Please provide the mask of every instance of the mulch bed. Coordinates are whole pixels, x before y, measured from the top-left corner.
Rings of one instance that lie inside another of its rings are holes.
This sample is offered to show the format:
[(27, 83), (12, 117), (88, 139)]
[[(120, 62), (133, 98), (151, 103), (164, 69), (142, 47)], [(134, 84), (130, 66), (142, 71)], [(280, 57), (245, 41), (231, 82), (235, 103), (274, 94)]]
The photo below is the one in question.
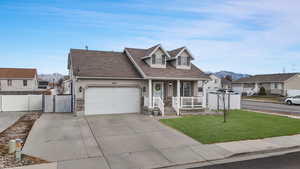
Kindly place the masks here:
[(32, 113), (27, 113), (24, 115), (11, 126), (5, 130), (1, 133), (0, 134), (0, 169), (2, 168), (13, 167), (17, 167), (27, 165), (39, 164), (44, 163), (48, 163), (48, 161), (44, 160), (34, 157), (23, 154), (22, 155), (22, 160), (18, 162), (15, 161), (15, 157), (14, 154), (8, 154), (8, 144), (9, 140), (14, 139), (21, 139), (23, 142), (23, 146), (30, 131), (34, 123), (41, 115), (41, 113), (37, 112), (30, 112)]

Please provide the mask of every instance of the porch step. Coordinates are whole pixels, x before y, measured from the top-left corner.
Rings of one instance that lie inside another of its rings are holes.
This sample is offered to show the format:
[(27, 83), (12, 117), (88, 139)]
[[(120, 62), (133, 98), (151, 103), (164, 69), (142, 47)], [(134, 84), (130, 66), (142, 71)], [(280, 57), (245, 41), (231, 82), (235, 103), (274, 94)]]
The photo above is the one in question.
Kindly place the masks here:
[(165, 106), (164, 108), (165, 112), (165, 114), (176, 114), (176, 111), (172, 108), (174, 107), (169, 106)]
[(195, 109), (180, 109), (181, 114), (201, 114), (206, 111), (205, 110), (204, 108), (203, 108), (199, 108)]
[(165, 107), (168, 106), (166, 107), (171, 107), (172, 105), (172, 98), (167, 98), (164, 100)]

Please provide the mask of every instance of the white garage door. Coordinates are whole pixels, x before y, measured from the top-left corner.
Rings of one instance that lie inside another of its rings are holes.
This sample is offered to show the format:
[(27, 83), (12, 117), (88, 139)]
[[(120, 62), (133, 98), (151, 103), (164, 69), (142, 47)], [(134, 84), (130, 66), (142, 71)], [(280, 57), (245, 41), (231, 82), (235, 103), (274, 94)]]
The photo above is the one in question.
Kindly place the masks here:
[(140, 112), (140, 89), (136, 88), (122, 87), (96, 87), (94, 88), (88, 88), (85, 93), (85, 114), (87, 115), (104, 114), (112, 114), (131, 113), (135, 113)]

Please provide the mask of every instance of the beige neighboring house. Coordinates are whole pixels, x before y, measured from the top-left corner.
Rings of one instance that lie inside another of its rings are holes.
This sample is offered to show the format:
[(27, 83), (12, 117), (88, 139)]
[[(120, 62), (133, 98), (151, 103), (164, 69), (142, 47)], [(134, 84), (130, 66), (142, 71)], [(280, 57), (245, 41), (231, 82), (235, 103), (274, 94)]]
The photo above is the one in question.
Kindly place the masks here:
[(37, 73), (37, 69), (14, 68), (0, 68), (0, 94), (11, 93), (23, 92), (30, 91), (28, 92), (33, 91), (38, 89)]
[[(197, 85), (198, 81), (204, 81), (210, 78), (193, 64), (194, 57), (186, 47), (183, 47), (169, 51), (167, 51), (159, 44), (146, 49), (130, 48), (124, 48), (122, 52), (71, 49), (68, 56), (68, 66), (75, 113), (79, 115), (108, 114), (132, 113), (149, 112), (159, 110), (162, 115), (165, 113), (165, 108), (173, 107), (176, 112), (186, 104), (191, 104), (190, 99), (197, 99), (198, 93), (198, 89)], [(193, 100), (192, 107), (196, 104), (197, 100)], [(190, 100), (189, 102), (185, 102), (185, 99)], [(178, 103), (183, 100), (182, 104)]]
[(204, 90), (207, 91), (216, 91), (222, 87), (221, 80), (222, 79), (213, 74), (209, 74), (207, 75), (211, 78), (207, 81), (199, 81), (198, 84), (199, 88), (199, 92), (203, 92)]
[(268, 74), (256, 75), (240, 79), (232, 82), (232, 84), (233, 90), (250, 95), (258, 93), (261, 87), (265, 88), (267, 94), (271, 94), (287, 96), (292, 96), (299, 95), (300, 93), (300, 74), (298, 73), (281, 73), (279, 74)]

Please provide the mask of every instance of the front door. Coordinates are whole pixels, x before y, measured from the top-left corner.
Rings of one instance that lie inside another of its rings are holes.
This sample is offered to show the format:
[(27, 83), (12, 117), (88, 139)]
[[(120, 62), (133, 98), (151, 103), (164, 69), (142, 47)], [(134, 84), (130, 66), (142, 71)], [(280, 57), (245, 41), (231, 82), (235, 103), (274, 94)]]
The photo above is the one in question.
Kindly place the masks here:
[(153, 82), (153, 97), (161, 97), (159, 98), (164, 99), (163, 92), (164, 92), (163, 89), (163, 82)]

